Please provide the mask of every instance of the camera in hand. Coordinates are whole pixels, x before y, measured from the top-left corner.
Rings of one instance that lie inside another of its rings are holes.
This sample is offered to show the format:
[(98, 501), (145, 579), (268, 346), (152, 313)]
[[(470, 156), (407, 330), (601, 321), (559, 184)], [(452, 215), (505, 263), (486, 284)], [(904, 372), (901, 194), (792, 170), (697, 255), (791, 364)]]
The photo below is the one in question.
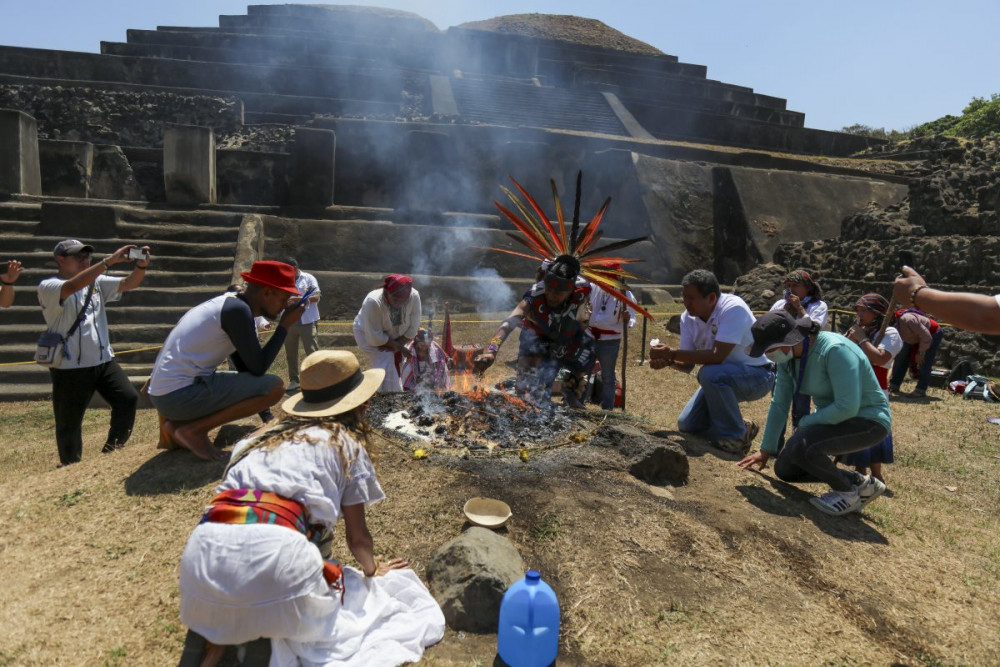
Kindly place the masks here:
[(145, 260), (149, 257), (146, 251), (139, 247), (138, 247), (128, 249), (127, 259), (132, 260)]

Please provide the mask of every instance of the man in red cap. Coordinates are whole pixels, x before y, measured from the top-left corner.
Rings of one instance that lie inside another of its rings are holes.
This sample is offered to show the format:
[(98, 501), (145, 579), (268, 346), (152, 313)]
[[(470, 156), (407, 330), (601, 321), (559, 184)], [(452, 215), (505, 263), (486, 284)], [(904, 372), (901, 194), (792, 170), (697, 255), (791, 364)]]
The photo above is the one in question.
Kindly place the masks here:
[(353, 330), (357, 344), (368, 358), (373, 368), (380, 368), (387, 371), (379, 393), (401, 392), (403, 388), (397, 361), (410, 355), (406, 345), (413, 340), (419, 330), (421, 317), (421, 304), (419, 292), (412, 287), (413, 281), (409, 275), (391, 274), (384, 279), (382, 287), (372, 291), (365, 297), (361, 308), (354, 321)]
[[(224, 424), (256, 414), (271, 407), (283, 397), (285, 388), (280, 376), (265, 374), (283, 345), (289, 328), (299, 321), (304, 309), (295, 284), (295, 269), (289, 265), (273, 261), (254, 262), (250, 271), (240, 274), (248, 285), (243, 293), (227, 292), (195, 307), (184, 315), (169, 335), (155, 362), (148, 389), (151, 401), (161, 415), (167, 442), (160, 445), (185, 447), (202, 460), (215, 460), (225, 456), (208, 438), (209, 431)], [(274, 333), (263, 348), (259, 344), (254, 318), (261, 315), (273, 320), (281, 316)], [(215, 369), (230, 356), (238, 371), (219, 371)]]

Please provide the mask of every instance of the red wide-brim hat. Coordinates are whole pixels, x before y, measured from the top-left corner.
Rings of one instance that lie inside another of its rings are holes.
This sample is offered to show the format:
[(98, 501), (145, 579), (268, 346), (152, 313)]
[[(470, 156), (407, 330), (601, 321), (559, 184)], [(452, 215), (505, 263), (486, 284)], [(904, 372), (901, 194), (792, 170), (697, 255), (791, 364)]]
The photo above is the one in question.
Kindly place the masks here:
[(249, 272), (242, 272), (241, 277), (248, 283), (278, 289), (298, 296), (300, 293), (295, 284), (295, 268), (282, 262), (274, 261), (255, 261)]

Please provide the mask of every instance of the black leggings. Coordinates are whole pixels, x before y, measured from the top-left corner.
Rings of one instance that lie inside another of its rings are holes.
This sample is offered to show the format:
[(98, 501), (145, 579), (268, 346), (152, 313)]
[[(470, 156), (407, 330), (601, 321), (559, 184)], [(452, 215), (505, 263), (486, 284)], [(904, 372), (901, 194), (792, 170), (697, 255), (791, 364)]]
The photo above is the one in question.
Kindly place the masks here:
[(106, 443), (112, 446), (123, 445), (130, 437), (134, 424), (139, 394), (117, 362), (113, 360), (96, 366), (76, 369), (49, 369), (53, 384), (53, 404), (55, 420), (57, 445), (61, 464), (80, 462), (82, 455), (82, 420), (95, 391), (105, 399), (111, 408), (111, 423)]
[(785, 482), (823, 481), (836, 491), (850, 491), (852, 487), (862, 482), (863, 478), (858, 472), (838, 468), (832, 457), (863, 450), (881, 442), (888, 434), (888, 430), (878, 423), (858, 416), (833, 425), (814, 425), (797, 429), (787, 441), (774, 464), (775, 474)]

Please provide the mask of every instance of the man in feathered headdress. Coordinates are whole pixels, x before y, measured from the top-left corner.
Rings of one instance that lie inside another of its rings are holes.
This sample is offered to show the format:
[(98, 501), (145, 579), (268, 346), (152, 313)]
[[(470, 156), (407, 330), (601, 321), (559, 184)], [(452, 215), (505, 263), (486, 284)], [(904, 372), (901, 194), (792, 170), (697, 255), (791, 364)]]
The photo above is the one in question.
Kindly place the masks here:
[(598, 257), (597, 253), (624, 248), (645, 238), (628, 239), (594, 247), (603, 234), (598, 228), (610, 203), (610, 197), (590, 221), (581, 229), (579, 216), (582, 174), (577, 174), (576, 199), (572, 224), (568, 234), (556, 185), (551, 182), (559, 232), (536, 202), (513, 177), (512, 182), (527, 201), (527, 205), (509, 189), (502, 188), (520, 212), (520, 216), (496, 202), (497, 208), (523, 235), (507, 234), (532, 254), (497, 248), (492, 249), (508, 254), (542, 261), (538, 282), (530, 289), (502, 324), (482, 355), (475, 359), (479, 373), (493, 364), (501, 346), (515, 328), (521, 326), (518, 366), (517, 391), (537, 399), (548, 398), (555, 376), (562, 367), (571, 372), (562, 389), (565, 403), (573, 407), (583, 407), (580, 397), (585, 387), (584, 381), (595, 363), (595, 340), (586, 325), (589, 315), (589, 297), (592, 283), (600, 286), (616, 299), (621, 300), (648, 318), (650, 314), (624, 294), (623, 277), (633, 277), (621, 269), (621, 264), (635, 260), (617, 257)]
[(493, 364), (500, 348), (513, 329), (521, 327), (518, 354), (518, 376), (516, 387), (519, 394), (532, 394), (535, 399), (547, 398), (556, 375), (561, 368), (568, 368), (572, 376), (563, 385), (562, 391), (565, 403), (572, 407), (584, 407), (579, 397), (585, 385), (584, 380), (593, 368), (595, 358), (595, 340), (585, 326), (589, 315), (588, 301), (591, 288), (589, 282), (580, 277), (580, 261), (571, 255), (560, 255), (545, 268), (542, 279), (531, 288), (500, 326), (484, 353), (475, 360), (480, 373)]

